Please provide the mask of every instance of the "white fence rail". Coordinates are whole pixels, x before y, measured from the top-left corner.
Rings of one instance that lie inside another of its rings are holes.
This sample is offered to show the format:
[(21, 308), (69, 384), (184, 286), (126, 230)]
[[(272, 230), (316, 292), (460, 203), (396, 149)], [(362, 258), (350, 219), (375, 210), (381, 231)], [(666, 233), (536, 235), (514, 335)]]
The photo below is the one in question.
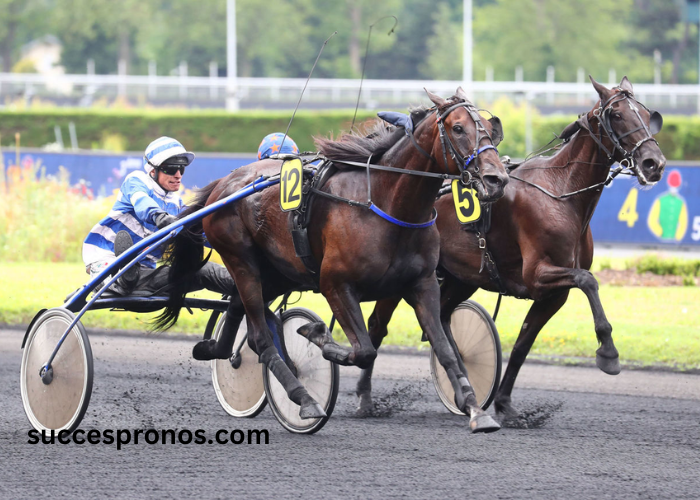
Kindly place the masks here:
[[(283, 78), (238, 78), (230, 80), (224, 77), (108, 75), (83, 74), (46, 76), (37, 74), (0, 73), (0, 107), (21, 99), (42, 98), (66, 105), (89, 106), (100, 99), (110, 101), (118, 98), (127, 99), (137, 105), (181, 103), (186, 106), (225, 107), (227, 96), (236, 98), (243, 107), (293, 107), (305, 83), (305, 79)], [(460, 84), (478, 102), (489, 102), (504, 95), (519, 101), (523, 99), (550, 110), (591, 104), (597, 97), (589, 82), (571, 83), (512, 81), (474, 81), (469, 87), (458, 81), (392, 80), (364, 80), (360, 102), (361, 107), (373, 109), (379, 105), (400, 107), (427, 102), (423, 87), (444, 96), (451, 95)], [(636, 84), (635, 92), (642, 102), (651, 107), (681, 110), (686, 113), (700, 112), (700, 85)], [(354, 107), (360, 82), (353, 79), (311, 79), (304, 96), (304, 102), (315, 107)]]

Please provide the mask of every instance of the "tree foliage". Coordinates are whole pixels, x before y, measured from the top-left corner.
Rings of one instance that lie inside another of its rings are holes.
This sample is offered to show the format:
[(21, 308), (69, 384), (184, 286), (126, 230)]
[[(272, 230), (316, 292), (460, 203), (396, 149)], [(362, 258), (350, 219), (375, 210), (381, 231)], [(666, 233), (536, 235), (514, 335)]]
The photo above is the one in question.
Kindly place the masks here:
[[(355, 78), (361, 76), (370, 24), (374, 22), (366, 78), (460, 79), (462, 74), (463, 0), (265, 0), (236, 0), (238, 76), (305, 77), (324, 40), (335, 31), (339, 33), (328, 43), (315, 73), (316, 77)], [(579, 67), (606, 82), (611, 67), (640, 83), (654, 81), (654, 51), (661, 56), (662, 81), (686, 83), (698, 81), (698, 27), (685, 21), (685, 0), (585, 0), (473, 0), (473, 78), (483, 80), (487, 67), (493, 68), (496, 79), (513, 79), (516, 66), (522, 66), (526, 80), (544, 80), (548, 66), (555, 66), (557, 81), (575, 81)], [(186, 61), (190, 75), (208, 75), (211, 61), (217, 62), (220, 74), (226, 74), (226, 0), (0, 0), (0, 54), (5, 72), (20, 58), (22, 45), (45, 34), (54, 34), (63, 44), (62, 63), (68, 72), (85, 72), (87, 59), (94, 59), (97, 73), (116, 73), (119, 59), (127, 61), (129, 74), (146, 74), (150, 60), (156, 62), (158, 74), (176, 73), (180, 61)], [(394, 34), (386, 34), (394, 21), (380, 17), (394, 15), (400, 20)]]

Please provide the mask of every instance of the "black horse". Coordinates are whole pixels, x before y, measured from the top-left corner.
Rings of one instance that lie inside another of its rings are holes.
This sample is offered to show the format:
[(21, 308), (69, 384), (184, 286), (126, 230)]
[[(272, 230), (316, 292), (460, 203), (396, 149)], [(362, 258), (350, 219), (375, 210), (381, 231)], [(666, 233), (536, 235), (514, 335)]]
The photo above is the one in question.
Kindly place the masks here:
[[(437, 201), (438, 218), (437, 224), (440, 235), (440, 271), (445, 277), (441, 287), (441, 319), (444, 330), (450, 336), (450, 318), (456, 307), (480, 288), (534, 301), (526, 317), (512, 351), (508, 365), (495, 398), (496, 411), (514, 419), (518, 414), (511, 404), (511, 394), (516, 377), (539, 332), (566, 301), (571, 288), (580, 288), (589, 300), (594, 319), (595, 330), (600, 346), (596, 353), (596, 365), (607, 374), (620, 373), (619, 355), (612, 338), (612, 327), (605, 316), (598, 292), (598, 283), (589, 271), (593, 255), (593, 242), (589, 224), (613, 163), (619, 162), (634, 174), (642, 186), (652, 185), (661, 179), (666, 160), (653, 136), (662, 128), (662, 118), (658, 112), (649, 111), (635, 99), (632, 86), (625, 76), (619, 86), (610, 90), (591, 79), (600, 99), (594, 108), (566, 128), (561, 135), (565, 142), (554, 156), (528, 159), (513, 171), (505, 195), (492, 205), (492, 225), (484, 241), (497, 268), (499, 279), (494, 280), (483, 266), (484, 251), (476, 234), (462, 230), (456, 216), (452, 200), (446, 196)], [(387, 325), (400, 297), (379, 301), (369, 321), (372, 343), (377, 349), (387, 332)], [(371, 366), (364, 370), (357, 387), (361, 411), (371, 407)]]

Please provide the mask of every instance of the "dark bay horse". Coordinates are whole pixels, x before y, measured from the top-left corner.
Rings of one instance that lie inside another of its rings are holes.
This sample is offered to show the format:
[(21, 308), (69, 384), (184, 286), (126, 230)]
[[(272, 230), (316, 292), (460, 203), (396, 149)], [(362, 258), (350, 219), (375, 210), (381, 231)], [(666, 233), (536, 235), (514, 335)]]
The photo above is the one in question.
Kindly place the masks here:
[[(508, 365), (495, 398), (496, 410), (507, 419), (518, 415), (511, 403), (511, 395), (516, 377), (539, 332), (566, 301), (571, 288), (580, 288), (588, 298), (594, 318), (595, 330), (600, 346), (596, 353), (596, 364), (603, 372), (614, 375), (620, 372), (619, 357), (612, 338), (612, 327), (605, 316), (598, 292), (598, 283), (589, 271), (593, 255), (593, 242), (589, 224), (614, 161), (618, 161), (632, 172), (642, 186), (651, 186), (661, 179), (666, 160), (653, 136), (661, 129), (662, 119), (660, 114), (648, 110), (635, 100), (631, 84), (625, 77), (617, 88), (609, 89), (591, 79), (600, 99), (593, 109), (565, 129), (560, 136), (566, 141), (552, 157), (535, 157), (523, 163), (513, 171), (504, 196), (492, 205), (492, 226), (486, 237), (488, 248), (496, 264), (502, 287), (505, 294), (534, 300), (512, 350)], [(499, 293), (499, 287), (485, 270), (481, 273), (482, 255), (477, 236), (460, 228), (451, 198), (443, 195), (436, 204), (441, 246), (439, 268), (445, 278), (441, 286), (441, 318), (444, 330), (450, 335), (450, 317), (456, 307), (480, 288)], [(378, 303), (369, 321), (371, 337), (377, 349), (387, 332), (386, 327), (399, 300), (389, 299)], [(371, 408), (371, 366), (363, 372), (357, 387), (361, 411)]]
[[(427, 92), (435, 107), (413, 111), (411, 128), (379, 128), (368, 136), (346, 135), (339, 140), (317, 139), (319, 150), (338, 169), (321, 187), (324, 192), (358, 203), (368, 200), (368, 176), (371, 180), (371, 195), (374, 206), (398, 221), (393, 223), (364, 208), (316, 194), (308, 231), (309, 241), (319, 272), (312, 274), (295, 254), (288, 214), (281, 211), (279, 186), (272, 187), (225, 207), (202, 220), (202, 227), (212, 247), (218, 251), (235, 280), (240, 297), (234, 297), (228, 312), (230, 323), (219, 341), (202, 341), (193, 348), (195, 359), (229, 358), (235, 333), (243, 315), (247, 317), (250, 346), (284, 386), (290, 399), (300, 406), (301, 418), (319, 418), (326, 414), (301, 385), (274, 346), (271, 328), (282, 329), (266, 304), (288, 291), (317, 289), (323, 294), (353, 347), (351, 351), (335, 343), (323, 323), (301, 328), (299, 332), (323, 349), (323, 356), (337, 363), (366, 367), (377, 357), (364, 322), (359, 302), (401, 295), (415, 310), (416, 316), (433, 345), (455, 388), (457, 406), (469, 415), (472, 432), (496, 431), (500, 426), (478, 407), (475, 396), (440, 325), (440, 292), (435, 272), (439, 255), (439, 233), (433, 224), (435, 199), (446, 175), (470, 178), (481, 199), (494, 200), (502, 197), (508, 178), (495, 147), (503, 137), (499, 119), (485, 120), (460, 90), (448, 100)], [(258, 178), (280, 174), (280, 160), (265, 160), (242, 167), (204, 188), (182, 217), (231, 194)], [(183, 286), (171, 294), (171, 304), (160, 318), (159, 326), (165, 326), (177, 319), (186, 287), (186, 278), (202, 264), (202, 248), (185, 236), (177, 238), (172, 249), (172, 273)], [(370, 177), (366, 169), (341, 163), (347, 161), (370, 163), (402, 170), (373, 169)]]

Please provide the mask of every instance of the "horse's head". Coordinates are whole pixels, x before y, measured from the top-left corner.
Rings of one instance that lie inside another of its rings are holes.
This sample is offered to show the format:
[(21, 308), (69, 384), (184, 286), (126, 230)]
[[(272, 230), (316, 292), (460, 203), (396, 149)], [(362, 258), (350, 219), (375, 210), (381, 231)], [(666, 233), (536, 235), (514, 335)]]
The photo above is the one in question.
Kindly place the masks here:
[(492, 202), (503, 196), (505, 187), (509, 180), (508, 175), (499, 157), (496, 147), (504, 137), (500, 120), (494, 116), (488, 119), (483, 118), (476, 107), (468, 100), (461, 86), (452, 98), (446, 100), (426, 90), (428, 95), (437, 108), (437, 124), (439, 129), (439, 143), (434, 144), (433, 151), (443, 151), (433, 156), (443, 161), (447, 170), (454, 174), (461, 175), (466, 183), (474, 184), (480, 200), (484, 202)]
[(600, 97), (600, 101), (591, 114), (598, 119), (600, 127), (607, 135), (613, 145), (612, 156), (620, 165), (633, 171), (641, 185), (653, 185), (661, 179), (666, 163), (666, 159), (653, 136), (661, 130), (663, 120), (660, 113), (650, 110), (635, 99), (631, 84), (625, 75), (618, 87), (610, 89), (590, 78), (593, 85)]

